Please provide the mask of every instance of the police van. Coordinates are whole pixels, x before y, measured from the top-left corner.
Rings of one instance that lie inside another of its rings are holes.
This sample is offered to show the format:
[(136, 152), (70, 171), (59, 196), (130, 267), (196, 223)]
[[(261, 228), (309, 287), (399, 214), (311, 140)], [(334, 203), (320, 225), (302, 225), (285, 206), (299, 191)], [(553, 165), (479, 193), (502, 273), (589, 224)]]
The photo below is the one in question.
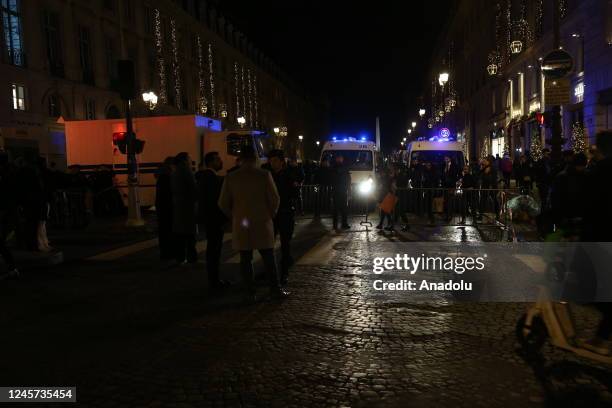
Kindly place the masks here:
[(427, 140), (419, 140), (409, 143), (406, 151), (404, 160), (410, 168), (416, 160), (420, 164), (431, 163), (434, 168), (441, 170), (444, 166), (444, 158), (448, 156), (458, 169), (462, 169), (465, 163), (463, 147), (463, 143), (446, 138), (438, 138), (434, 137)]
[(357, 139), (349, 137), (347, 138), (334, 138), (324, 144), (321, 155), (321, 163), (327, 161), (332, 167), (338, 156), (342, 156), (344, 165), (348, 168), (351, 178), (351, 184), (356, 187), (363, 193), (370, 193), (374, 188), (374, 181), (376, 178), (378, 155), (379, 153), (375, 142), (366, 140), (366, 138)]

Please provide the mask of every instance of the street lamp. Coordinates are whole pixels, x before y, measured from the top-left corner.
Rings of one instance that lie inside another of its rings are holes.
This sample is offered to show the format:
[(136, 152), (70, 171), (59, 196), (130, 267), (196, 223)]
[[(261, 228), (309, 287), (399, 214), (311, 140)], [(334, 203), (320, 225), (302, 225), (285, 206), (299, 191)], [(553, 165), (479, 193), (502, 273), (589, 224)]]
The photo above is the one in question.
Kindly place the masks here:
[(245, 123), (246, 125), (246, 120), (244, 116), (241, 116), (237, 118), (237, 121), (240, 126), (240, 127), (244, 127)]
[(413, 121), (411, 124), (412, 128), (414, 129), (416, 127), (417, 123)]
[(156, 106), (158, 101), (158, 97), (157, 96), (154, 92), (150, 91), (142, 94), (142, 98), (143, 100), (151, 111), (155, 109)]
[(317, 146), (320, 146), (320, 141), (317, 140), (316, 143)]
[(412, 133), (412, 129), (408, 129), (408, 134), (411, 134)]
[(440, 86), (444, 86), (448, 81), (449, 79), (449, 75), (447, 72), (443, 72), (439, 74), (439, 82)]
[(422, 109), (419, 109), (419, 115), (421, 118), (426, 114), (426, 110), (424, 108), (420, 108)]
[(407, 140), (407, 139), (405, 136), (403, 139), (403, 142), (406, 142)]
[(273, 130), (275, 134), (278, 134), (280, 132), (280, 128), (279, 127), (275, 127)]
[(302, 136), (304, 135), (299, 135), (298, 138), (300, 141), (301, 142), (302, 142), (304, 137)]

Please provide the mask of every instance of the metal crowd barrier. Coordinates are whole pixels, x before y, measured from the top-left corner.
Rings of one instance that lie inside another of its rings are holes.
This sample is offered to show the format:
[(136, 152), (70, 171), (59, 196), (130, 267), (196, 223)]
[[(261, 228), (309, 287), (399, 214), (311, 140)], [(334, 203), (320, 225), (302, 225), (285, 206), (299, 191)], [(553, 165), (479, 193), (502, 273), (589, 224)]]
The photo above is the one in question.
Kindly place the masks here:
[(91, 193), (86, 190), (76, 189), (74, 190), (58, 190), (53, 193), (50, 199), (49, 206), (49, 215), (47, 223), (50, 228), (80, 228), (84, 227), (88, 224), (92, 206), (92, 198)]
[[(515, 189), (480, 189), (418, 188), (401, 188), (396, 191), (398, 201), (393, 214), (395, 220), (404, 219), (409, 215), (432, 219), (441, 218), (447, 222), (482, 224), (495, 224), (503, 226), (509, 223), (506, 202), (520, 193)], [(324, 216), (333, 212), (333, 186), (314, 185), (303, 185), (301, 199), (303, 213)], [(378, 202), (383, 198), (381, 192), (373, 191), (369, 196), (365, 196), (354, 188), (349, 198), (349, 213), (353, 215), (363, 215), (367, 212), (376, 211)]]

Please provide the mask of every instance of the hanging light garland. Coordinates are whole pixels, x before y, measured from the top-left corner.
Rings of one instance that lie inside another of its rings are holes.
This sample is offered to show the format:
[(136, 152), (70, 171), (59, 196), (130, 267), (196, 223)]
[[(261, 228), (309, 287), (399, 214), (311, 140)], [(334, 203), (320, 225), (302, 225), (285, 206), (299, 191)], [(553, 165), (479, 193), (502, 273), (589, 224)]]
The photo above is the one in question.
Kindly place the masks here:
[(198, 61), (198, 78), (199, 82), (198, 97), (198, 111), (202, 114), (206, 114), (208, 110), (208, 102), (206, 96), (205, 83), (204, 62), (202, 46), (201, 37), (197, 35)]
[(576, 153), (585, 153), (587, 148), (586, 140), (585, 138), (584, 127), (579, 123), (574, 123), (572, 126), (572, 150)]
[(507, 43), (505, 49), (507, 50), (505, 54), (507, 55), (507, 59), (509, 62), (511, 55), (512, 32), (511, 8), (512, 4), (512, 0), (507, 0), (506, 17), (506, 25)]
[(212, 117), (216, 116), (215, 99), (214, 71), (213, 64), (213, 54), (212, 45), (210, 42), (208, 45), (208, 53), (209, 75), (209, 83), (211, 99), (210, 100), (210, 105), (212, 108)]
[(255, 118), (255, 129), (259, 128), (258, 111), (258, 102), (257, 83), (257, 76), (254, 76), (253, 87), (254, 85), (254, 98)]
[(245, 84), (245, 70), (243, 65), (241, 68), (241, 80), (242, 100), (242, 104), (244, 112), (242, 112), (243, 116), (247, 114), (246, 109), (247, 104), (246, 103)]
[(567, 0), (559, 0), (559, 14), (561, 19), (565, 18), (567, 14)]
[(537, 0), (536, 18), (535, 25), (535, 29), (537, 39), (541, 38), (543, 30), (543, 26), (544, 6), (544, 0)]
[(239, 90), (239, 67), (237, 62), (234, 62), (234, 79), (235, 89), (236, 111), (236, 117), (240, 117), (241, 115), (240, 103)]
[(171, 30), (171, 37), (173, 57), (172, 65), (173, 69), (174, 82), (174, 86), (176, 101), (176, 108), (182, 109), (181, 81), (181, 73), (179, 61), (179, 51), (175, 20), (171, 18), (170, 22)]
[(251, 73), (250, 69), (247, 69), (248, 90), (248, 106), (249, 124), (253, 126), (253, 111), (252, 90)]
[(157, 71), (159, 84), (159, 88), (158, 92), (159, 96), (159, 101), (163, 104), (167, 104), (166, 83), (166, 79), (165, 64), (163, 54), (163, 39), (161, 27), (161, 16), (159, 10), (155, 8), (154, 13), (154, 33), (156, 49), (156, 55)]
[(536, 162), (540, 161), (543, 157), (543, 153), (541, 141), (541, 137), (540, 130), (533, 135), (533, 136), (531, 140), (530, 149), (530, 155), (532, 159)]

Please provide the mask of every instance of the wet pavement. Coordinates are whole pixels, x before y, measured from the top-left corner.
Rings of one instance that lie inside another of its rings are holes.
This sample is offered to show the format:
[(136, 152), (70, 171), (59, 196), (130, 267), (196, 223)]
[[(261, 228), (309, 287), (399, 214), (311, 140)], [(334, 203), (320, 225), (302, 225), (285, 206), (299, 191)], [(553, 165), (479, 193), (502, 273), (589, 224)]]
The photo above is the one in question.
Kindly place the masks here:
[[(513, 303), (461, 303), (442, 298), (425, 302), (393, 301), (366, 296), (364, 289), (373, 259), (389, 241), (410, 248), (412, 241), (476, 242), (483, 239), (482, 229), (469, 226), (414, 225), (407, 233), (367, 231), (354, 219), (352, 231), (340, 233), (329, 232), (328, 220), (317, 222), (305, 219), (298, 226), (294, 252), (297, 260), (290, 277), (291, 297), (280, 303), (265, 300), (265, 287), (260, 288), (261, 301), (246, 303), (237, 285), (223, 295), (213, 296), (206, 292), (204, 264), (185, 267), (157, 263), (154, 247), (123, 256), (76, 262), (47, 271), (29, 274), (19, 281), (7, 281), (0, 286), (0, 324), (6, 329), (0, 341), (0, 385), (77, 385), (78, 406), (105, 407), (423, 407), (436, 406), (533, 407), (552, 402), (594, 406), (612, 403), (611, 372), (546, 346), (543, 355), (547, 362), (526, 360), (518, 353), (514, 332), (515, 324), (528, 305)], [(238, 282), (238, 262), (228, 243), (223, 254), (224, 277)], [(586, 330), (591, 330), (598, 316), (582, 307), (576, 315)]]

